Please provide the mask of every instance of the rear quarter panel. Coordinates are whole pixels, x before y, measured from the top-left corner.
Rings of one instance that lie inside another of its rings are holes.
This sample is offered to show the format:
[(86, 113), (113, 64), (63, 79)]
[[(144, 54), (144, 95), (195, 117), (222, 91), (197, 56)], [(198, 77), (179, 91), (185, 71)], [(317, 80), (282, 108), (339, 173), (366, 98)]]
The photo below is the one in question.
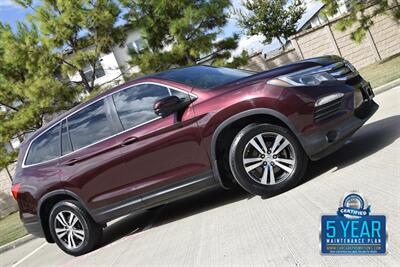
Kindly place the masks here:
[(13, 184), (19, 183), (21, 184), (18, 195), (18, 202), (21, 219), (25, 222), (33, 221), (37, 219), (38, 205), (42, 196), (51, 191), (61, 189), (60, 184), (60, 179), (59, 170), (57, 164), (57, 160), (56, 160), (34, 166), (22, 168), (21, 166), (18, 166), (15, 176), (13, 180)]

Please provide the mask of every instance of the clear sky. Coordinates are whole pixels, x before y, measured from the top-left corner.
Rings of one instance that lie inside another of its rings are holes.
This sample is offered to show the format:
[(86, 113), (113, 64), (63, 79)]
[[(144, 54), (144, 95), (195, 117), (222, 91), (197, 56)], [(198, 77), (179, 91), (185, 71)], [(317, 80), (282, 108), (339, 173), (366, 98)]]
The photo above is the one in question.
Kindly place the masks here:
[(28, 12), (29, 11), (17, 5), (13, 2), (10, 0), (0, 0), (0, 19), (2, 23), (10, 23), (14, 28), (17, 21), (18, 20), (23, 20)]

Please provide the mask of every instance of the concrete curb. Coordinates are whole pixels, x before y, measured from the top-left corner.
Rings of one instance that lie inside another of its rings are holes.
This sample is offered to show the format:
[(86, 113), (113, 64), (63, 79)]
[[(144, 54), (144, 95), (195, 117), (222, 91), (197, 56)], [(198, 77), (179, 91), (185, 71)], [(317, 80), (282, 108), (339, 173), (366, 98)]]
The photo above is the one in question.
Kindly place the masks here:
[(0, 247), (0, 253), (3, 253), (7, 251), (15, 248), (19, 246), (36, 238), (36, 237), (30, 234), (27, 235), (22, 237), (16, 240), (12, 241), (11, 242), (4, 245)]
[(376, 95), (382, 93), (395, 87), (400, 85), (400, 78), (393, 81), (383, 85), (376, 88), (373, 88), (373, 90)]

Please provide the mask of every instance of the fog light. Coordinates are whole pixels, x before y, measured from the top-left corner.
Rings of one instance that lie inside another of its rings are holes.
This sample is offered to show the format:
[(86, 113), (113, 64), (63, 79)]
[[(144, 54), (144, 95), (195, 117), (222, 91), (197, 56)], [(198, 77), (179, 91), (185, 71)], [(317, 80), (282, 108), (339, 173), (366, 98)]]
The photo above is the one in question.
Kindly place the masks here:
[(345, 95), (342, 93), (333, 93), (335, 94), (328, 95), (318, 99), (315, 103), (316, 108), (318, 106), (320, 106), (326, 104), (333, 101), (337, 99), (339, 99)]
[(336, 141), (336, 140), (338, 136), (338, 132), (335, 130), (331, 130), (333, 131), (329, 131), (326, 136), (326, 139), (328, 143), (332, 143), (332, 142)]

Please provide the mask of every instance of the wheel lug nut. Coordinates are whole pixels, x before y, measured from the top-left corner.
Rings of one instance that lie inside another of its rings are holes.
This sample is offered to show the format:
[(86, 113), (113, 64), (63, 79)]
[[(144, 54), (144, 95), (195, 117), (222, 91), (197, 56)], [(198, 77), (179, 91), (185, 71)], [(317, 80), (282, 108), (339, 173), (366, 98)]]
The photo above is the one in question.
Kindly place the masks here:
[(273, 158), (276, 159), (277, 157), (278, 156), (274, 155)]
[(271, 151), (269, 150), (268, 149), (267, 154), (271, 154)]

